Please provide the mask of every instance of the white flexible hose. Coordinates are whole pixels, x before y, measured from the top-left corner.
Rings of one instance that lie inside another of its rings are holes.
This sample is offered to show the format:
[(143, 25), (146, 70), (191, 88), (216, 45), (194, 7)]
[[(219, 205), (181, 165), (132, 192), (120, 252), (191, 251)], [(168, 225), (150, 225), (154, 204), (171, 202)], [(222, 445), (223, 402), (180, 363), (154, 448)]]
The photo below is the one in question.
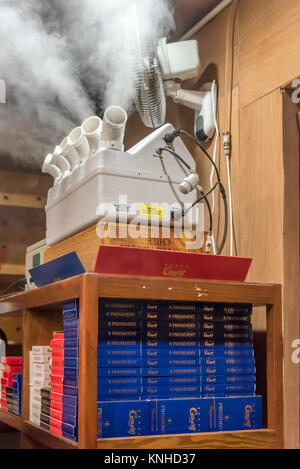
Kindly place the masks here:
[[(216, 158), (219, 139), (220, 134), (217, 119), (217, 115), (216, 102), (214, 98), (213, 97), (212, 101), (213, 117), (216, 133), (214, 145), (213, 155), (213, 159), (214, 163), (216, 162)], [(211, 190), (214, 184), (213, 181), (215, 171), (215, 167), (213, 165), (210, 178), (210, 188)], [(213, 216), (215, 209), (215, 194), (213, 190), (212, 195), (212, 206), (211, 210)], [(214, 236), (212, 233), (213, 251), (213, 253), (215, 256), (217, 251)], [(213, 81), (212, 88), (212, 96), (214, 97), (215, 95), (215, 81)]]

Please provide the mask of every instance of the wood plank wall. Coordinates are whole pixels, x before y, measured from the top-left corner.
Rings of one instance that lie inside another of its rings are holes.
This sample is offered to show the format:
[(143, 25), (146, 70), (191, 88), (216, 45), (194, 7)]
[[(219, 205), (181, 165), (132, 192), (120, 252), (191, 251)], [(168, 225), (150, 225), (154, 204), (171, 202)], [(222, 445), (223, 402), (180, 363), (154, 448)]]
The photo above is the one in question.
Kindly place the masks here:
[[(232, 131), (233, 135), (232, 180), (237, 254), (254, 257), (248, 280), (282, 283), (284, 287), (285, 375), (285, 442), (287, 448), (299, 448), (299, 366), (291, 362), (291, 342), (300, 337), (299, 322), (299, 138), (296, 122), (296, 112), (300, 109), (291, 101), (290, 94), (281, 90), (300, 75), (299, 31), (300, 13), (300, 0), (241, 0), (235, 34)], [(183, 84), (187, 88), (196, 88), (210, 79), (217, 78), (219, 87), (218, 111), (221, 131), (223, 130), (224, 100), (225, 41), (228, 7), (195, 36), (200, 46), (203, 74), (200, 81)], [(177, 126), (193, 132), (193, 112), (169, 101), (167, 121)], [(132, 145), (151, 132), (141, 124), (139, 117), (135, 114), (129, 120), (126, 139), (127, 147)], [(188, 144), (196, 159), (202, 185), (207, 188), (211, 168), (194, 146)], [(219, 151), (218, 159), (224, 184), (227, 188), (224, 155)], [(256, 330), (263, 331), (266, 323), (259, 310), (254, 321)], [(209, 144), (208, 149), (212, 154), (213, 145)]]

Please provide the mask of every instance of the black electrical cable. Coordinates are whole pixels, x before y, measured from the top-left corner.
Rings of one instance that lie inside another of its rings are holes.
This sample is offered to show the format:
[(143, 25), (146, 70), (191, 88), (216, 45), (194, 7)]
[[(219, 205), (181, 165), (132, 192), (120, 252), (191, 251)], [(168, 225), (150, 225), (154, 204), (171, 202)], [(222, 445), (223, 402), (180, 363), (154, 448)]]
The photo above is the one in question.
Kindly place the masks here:
[(215, 163), (209, 154), (199, 143), (195, 137), (188, 132), (182, 129), (177, 129), (171, 133), (164, 136), (163, 139), (167, 145), (173, 144), (174, 140), (182, 134), (188, 136), (199, 148), (209, 160), (215, 169), (224, 205), (224, 211), (225, 217), (223, 238), (220, 246), (218, 250), (218, 256), (222, 253), (226, 242), (228, 230), (228, 207), (226, 193), (224, 187), (221, 182), (219, 171)]
[[(168, 147), (163, 147), (158, 149), (158, 153), (164, 151), (168, 152), (181, 161), (184, 166), (191, 171), (192, 169), (191, 167), (179, 154), (172, 150)], [(201, 200), (205, 199), (204, 200), (207, 206), (209, 214), (209, 232), (212, 233), (213, 225), (213, 221), (211, 208), (209, 200), (207, 199), (207, 195), (202, 192), (201, 193), (202, 195)]]
[(202, 200), (210, 195), (216, 188), (219, 184), (219, 182), (217, 182), (208, 192), (204, 194), (191, 205), (191, 207), (189, 207), (188, 212), (191, 209)]
[(176, 130), (170, 134), (166, 134), (163, 138), (163, 139), (166, 143), (168, 145), (172, 144), (175, 139), (176, 138), (180, 136), (180, 134), (183, 134), (189, 137), (200, 149), (210, 161), (213, 166), (214, 166), (216, 173), (218, 181), (221, 183), (221, 181), (219, 171), (217, 166), (209, 154), (199, 143), (196, 138), (195, 138), (188, 132), (182, 129), (178, 129)]
[(204, 196), (204, 200), (207, 206), (208, 211), (209, 215), (209, 232), (211, 235), (212, 231), (213, 225), (213, 220), (211, 206), (209, 202), (209, 201), (205, 195), (203, 191), (201, 191), (202, 196)]
[[(205, 194), (205, 198), (206, 197), (215, 190), (218, 185), (220, 186), (220, 191), (221, 189), (222, 196), (224, 203), (224, 211), (225, 215), (224, 228), (224, 233), (222, 241), (220, 246), (218, 250), (218, 254), (219, 256), (222, 252), (224, 248), (227, 237), (228, 227), (228, 207), (227, 200), (225, 192), (223, 185), (218, 182), (217, 182), (210, 191)], [(199, 203), (203, 198), (203, 196), (194, 202), (194, 203), (190, 208)], [(186, 214), (188, 212), (185, 212), (185, 216)], [(222, 195), (225, 194), (225, 197)]]
[(184, 166), (191, 171), (192, 168), (191, 167), (179, 154), (172, 150), (168, 147), (162, 147), (158, 149), (157, 152), (160, 153), (163, 151), (169, 152), (171, 154), (179, 160), (181, 161)]
[(198, 199), (186, 210), (182, 212), (182, 216), (185, 216), (193, 207), (199, 203), (204, 199), (205, 202), (207, 206), (209, 214), (209, 232), (211, 235), (213, 226), (213, 220), (211, 208), (209, 201), (207, 198), (216, 188), (219, 184), (220, 183), (216, 183), (214, 187), (208, 192), (205, 195), (203, 191), (199, 192), (203, 195)]

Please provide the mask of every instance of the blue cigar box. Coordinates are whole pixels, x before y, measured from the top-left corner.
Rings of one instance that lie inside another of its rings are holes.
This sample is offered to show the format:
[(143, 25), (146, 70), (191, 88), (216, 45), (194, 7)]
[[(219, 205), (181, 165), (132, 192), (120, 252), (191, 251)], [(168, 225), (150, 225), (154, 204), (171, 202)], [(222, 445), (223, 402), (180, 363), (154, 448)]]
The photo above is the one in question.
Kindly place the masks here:
[(64, 376), (64, 385), (72, 387), (78, 387), (78, 376), (76, 376), (72, 378)]
[(245, 349), (249, 349), (249, 347), (253, 346), (252, 340), (250, 341), (238, 341), (212, 340), (208, 339), (210, 340), (201, 340), (201, 343), (200, 348), (203, 349), (232, 349), (237, 348), (239, 349), (244, 347)]
[(215, 431), (230, 431), (249, 430), (262, 429), (262, 398), (259, 396), (246, 397), (218, 398), (215, 399), (216, 425)]
[(13, 373), (13, 383), (23, 384), (22, 383), (22, 379), (23, 377), (22, 373)]
[(213, 357), (206, 357), (200, 359), (200, 364), (203, 366), (216, 366), (233, 367), (237, 366), (242, 367), (247, 367), (247, 368), (255, 366), (255, 362), (254, 358), (233, 358)]
[(179, 330), (180, 331), (191, 331), (189, 330), (195, 331), (200, 328), (200, 324), (198, 321), (184, 320), (180, 319), (176, 320), (177, 319), (171, 320), (161, 320), (159, 319), (155, 320), (145, 319), (141, 321), (142, 329), (146, 331), (156, 330), (173, 331)]
[(181, 313), (187, 316), (191, 314), (191, 316), (197, 312), (199, 307), (198, 303), (188, 302), (174, 302), (162, 300), (157, 301), (142, 301), (142, 312), (160, 312)]
[(69, 386), (68, 387), (65, 383), (63, 387), (63, 392), (65, 395), (76, 396), (78, 395), (78, 387)]
[(67, 378), (73, 379), (78, 378), (78, 369), (77, 367), (73, 368), (68, 368), (64, 367), (64, 376), (65, 380)]
[(140, 358), (131, 358), (121, 357), (119, 358), (102, 358), (98, 359), (98, 367), (138, 367), (142, 366), (142, 359)]
[(78, 415), (78, 411), (77, 406), (71, 405), (67, 405), (63, 404), (63, 415), (67, 415), (66, 414), (73, 416), (73, 417)]
[(102, 340), (98, 342), (98, 351), (100, 350), (109, 348), (110, 349), (115, 349), (130, 348), (140, 349), (141, 343), (140, 345), (140, 340), (112, 340), (102, 339)]
[(254, 383), (256, 382), (256, 378), (254, 372), (253, 374), (243, 375), (204, 375), (201, 376), (201, 383), (204, 384), (214, 385), (219, 384), (249, 384)]
[(63, 394), (62, 397), (62, 401), (63, 405), (74, 406), (76, 406), (77, 408), (78, 402), (78, 398), (74, 396), (68, 395)]
[(64, 338), (65, 340), (72, 339), (79, 339), (79, 330), (78, 328), (72, 329), (64, 328)]
[(143, 353), (144, 355), (144, 350), (146, 351), (150, 350), (157, 349), (161, 350), (161, 354), (168, 354), (168, 349), (179, 350), (192, 350), (200, 348), (200, 344), (199, 340), (194, 341), (182, 340), (181, 341), (175, 340), (166, 340), (162, 341), (156, 340), (147, 340), (145, 339), (142, 344)]
[(118, 348), (98, 348), (98, 360), (107, 359), (117, 358), (134, 359), (140, 359), (141, 355), (141, 347), (139, 343), (139, 346), (135, 348), (131, 348), (129, 349), (125, 347), (120, 349)]
[(252, 313), (252, 309), (253, 309), (251, 304), (232, 304), (218, 303), (217, 305), (217, 309), (221, 314), (225, 314), (235, 316), (242, 313), (243, 314), (247, 314), (251, 315)]
[(71, 415), (72, 414), (67, 414), (63, 412), (63, 418), (62, 422), (70, 425), (76, 428), (78, 423), (78, 419), (77, 416)]
[(131, 368), (98, 368), (98, 378), (120, 377), (128, 377), (132, 376), (139, 377), (141, 374), (141, 368), (139, 367)]
[(158, 435), (162, 435), (182, 433), (194, 433), (207, 432), (211, 431), (210, 416), (213, 412), (213, 403), (212, 399), (203, 399), (197, 398), (195, 399), (176, 399), (158, 400), (150, 402), (150, 428), (151, 434)]
[(75, 300), (70, 300), (66, 302), (63, 303), (62, 307), (63, 313), (67, 312), (68, 311), (74, 311), (74, 310), (78, 312), (79, 310), (79, 299), (73, 299)]
[(113, 377), (111, 378), (98, 378), (98, 389), (102, 387), (116, 386), (120, 387), (125, 386), (141, 386), (142, 384), (142, 378), (140, 377)]
[(179, 349), (160, 347), (154, 348), (142, 348), (142, 355), (144, 359), (148, 358), (152, 359), (163, 358), (178, 359), (182, 358), (187, 359), (196, 359), (200, 357), (200, 351), (198, 347), (193, 349), (194, 348), (186, 349)]
[(69, 358), (77, 358), (78, 356), (78, 348), (66, 348), (65, 346), (64, 351), (64, 358), (65, 360)]
[(72, 438), (72, 439), (77, 438), (77, 434), (78, 430), (77, 425), (71, 425), (67, 423), (62, 422), (61, 428), (63, 436), (67, 435), (67, 437)]
[(123, 329), (99, 329), (98, 332), (98, 340), (102, 342), (102, 341), (115, 340), (140, 340), (141, 336), (141, 330), (136, 328), (135, 330), (134, 328), (130, 329), (125, 328)]
[(76, 358), (65, 358), (64, 361), (64, 366), (65, 368), (78, 369), (78, 359)]
[(178, 386), (174, 385), (166, 386), (158, 386), (143, 386), (142, 395), (145, 396), (164, 396), (164, 398), (176, 398), (176, 396), (186, 396), (184, 395), (200, 396), (201, 392), (201, 385), (182, 385)]
[(99, 385), (97, 395), (98, 393), (98, 400), (105, 396), (122, 396), (125, 400), (125, 396), (129, 395), (134, 396), (140, 395), (142, 392), (142, 386), (140, 385), (132, 386), (126, 385), (128, 386), (100, 386)]
[(173, 358), (163, 357), (159, 357), (157, 358), (144, 358), (142, 362), (143, 367), (170, 367), (168, 366), (175, 367), (195, 367), (200, 366), (200, 359), (198, 358)]
[(65, 339), (64, 342), (64, 348), (65, 350), (70, 348), (73, 349), (77, 349), (78, 351), (79, 345), (79, 339), (77, 338), (73, 339)]
[(247, 315), (251, 316), (252, 312), (252, 305), (248, 304), (249, 305), (243, 304), (236, 304), (214, 303), (198, 303), (198, 311), (200, 320), (205, 314), (213, 314), (216, 316), (218, 315), (222, 317), (224, 315), (230, 316), (234, 319), (237, 315)]
[(216, 357), (225, 358), (254, 358), (253, 344), (249, 346), (241, 347), (242, 348), (234, 347), (236, 348), (222, 347), (217, 347), (201, 348), (199, 353), (201, 358), (212, 358)]
[(70, 320), (65, 320), (64, 318), (64, 331), (69, 330), (77, 330), (79, 326), (79, 321), (78, 319)]
[(99, 318), (98, 327), (99, 330), (104, 329), (108, 329), (107, 330), (116, 328), (121, 330), (126, 329), (130, 330), (131, 329), (139, 329), (141, 326), (141, 322), (139, 318), (133, 318), (135, 319), (130, 318), (126, 319), (118, 318), (111, 318), (106, 316), (103, 318)]
[(252, 375), (255, 374), (255, 367), (253, 366), (246, 366), (244, 367), (240, 365), (236, 365), (238, 366), (202, 366), (201, 369), (201, 374), (204, 375), (225, 375), (230, 374), (237, 375), (239, 374), (244, 375), (248, 374)]
[(172, 341), (185, 342), (198, 341), (200, 338), (200, 330), (180, 330), (158, 329), (145, 329), (145, 327), (142, 331), (142, 335), (143, 341), (149, 340), (154, 341)]
[(191, 312), (179, 312), (163, 310), (157, 310), (149, 311), (145, 310), (141, 312), (142, 321), (153, 321), (158, 323), (162, 328), (167, 326), (163, 323), (178, 322), (194, 322), (199, 323), (198, 313), (190, 311)]
[(160, 376), (164, 377), (175, 376), (199, 376), (200, 374), (200, 367), (173, 367), (175, 368), (167, 367), (143, 367), (141, 371), (143, 377), (156, 377)]
[(98, 410), (97, 414), (98, 438), (130, 437), (140, 436), (149, 434), (149, 402), (140, 400), (136, 401), (115, 401), (117, 402), (102, 401), (97, 403)]
[(142, 382), (143, 386), (181, 386), (190, 385), (188, 386), (194, 385), (192, 386), (199, 385), (200, 387), (201, 381), (201, 377), (200, 375), (196, 376), (190, 376), (188, 377), (184, 375), (183, 376), (173, 377), (144, 377), (142, 378)]
[(64, 322), (67, 321), (75, 320), (79, 318), (79, 309), (75, 309), (71, 310), (63, 311), (63, 320)]
[(222, 393), (227, 394), (235, 393), (236, 394), (241, 393), (245, 394), (248, 393), (249, 395), (255, 393), (255, 389), (256, 387), (255, 383), (249, 384), (202, 384), (201, 387), (201, 394), (218, 394)]
[(237, 332), (207, 331), (199, 331), (199, 339), (202, 343), (205, 341), (214, 341), (220, 344), (228, 342), (252, 344), (253, 340), (253, 336), (252, 333), (246, 332), (237, 333)]
[(99, 315), (103, 314), (103, 311), (108, 311), (112, 310), (116, 311), (139, 310), (141, 304), (140, 300), (124, 299), (118, 299), (100, 298), (99, 301)]

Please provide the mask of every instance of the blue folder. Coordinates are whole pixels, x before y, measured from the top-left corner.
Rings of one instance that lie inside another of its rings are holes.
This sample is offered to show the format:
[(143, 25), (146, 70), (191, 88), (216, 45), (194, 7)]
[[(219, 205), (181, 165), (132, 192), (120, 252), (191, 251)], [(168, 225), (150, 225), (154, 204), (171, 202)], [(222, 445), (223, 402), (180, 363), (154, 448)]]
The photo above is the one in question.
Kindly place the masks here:
[(33, 280), (38, 287), (44, 286), (57, 281), (62, 280), (79, 275), (85, 273), (85, 270), (78, 256), (75, 251), (72, 252), (36, 267), (29, 270), (31, 276)]

